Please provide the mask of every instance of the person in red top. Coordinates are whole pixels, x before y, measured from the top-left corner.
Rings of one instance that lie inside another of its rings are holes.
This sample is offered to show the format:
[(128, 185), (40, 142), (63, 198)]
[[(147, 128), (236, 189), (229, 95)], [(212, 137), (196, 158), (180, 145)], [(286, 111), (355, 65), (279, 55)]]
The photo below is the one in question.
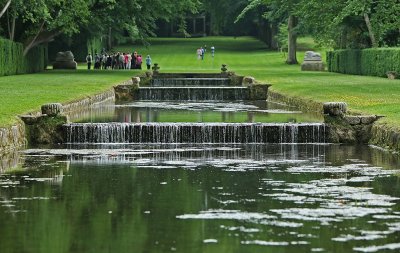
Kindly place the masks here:
[(142, 56), (140, 55), (138, 55), (137, 60), (137, 67), (138, 69), (142, 69)]

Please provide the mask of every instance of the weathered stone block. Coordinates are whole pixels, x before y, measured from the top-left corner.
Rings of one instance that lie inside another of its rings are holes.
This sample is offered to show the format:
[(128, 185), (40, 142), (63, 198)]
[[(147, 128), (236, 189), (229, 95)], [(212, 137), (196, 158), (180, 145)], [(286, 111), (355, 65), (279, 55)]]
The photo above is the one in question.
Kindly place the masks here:
[(36, 123), (32, 125), (27, 125), (27, 130), (28, 142), (31, 144), (49, 144), (62, 143), (63, 141), (62, 125), (68, 123), (68, 117), (59, 115), (51, 117), (45, 115), (41, 115), (43, 116), (38, 117)]
[(347, 111), (347, 104), (344, 102), (328, 102), (323, 104), (323, 108), (324, 114), (327, 114), (331, 116), (343, 116)]
[(304, 61), (301, 66), (301, 70), (304, 71), (325, 71), (325, 64), (321, 61)]
[(356, 116), (346, 116), (345, 119), (350, 125), (357, 125), (361, 124), (361, 121), (360, 117)]
[(49, 103), (51, 104), (46, 104), (41, 106), (41, 110), (42, 114), (44, 114), (50, 116), (56, 116), (62, 113), (63, 109), (63, 108), (62, 104), (58, 103)]
[(140, 77), (132, 77), (132, 81), (133, 85), (135, 85), (139, 86), (140, 85), (140, 81), (141, 81)]
[(53, 64), (53, 69), (77, 69), (77, 64), (74, 60), (74, 56), (71, 51), (67, 51), (65, 52), (58, 52), (56, 57), (56, 61)]
[(371, 124), (373, 123), (378, 119), (377, 116), (360, 116), (361, 122), (361, 123), (366, 125), (367, 124)]
[(243, 78), (242, 85), (245, 86), (251, 86), (255, 84), (256, 83), (255, 78), (250, 76), (247, 76)]
[(268, 96), (268, 90), (271, 85), (263, 84), (259, 84), (261, 85), (254, 85), (249, 87), (248, 89), (250, 89), (250, 95), (249, 100), (266, 100)]

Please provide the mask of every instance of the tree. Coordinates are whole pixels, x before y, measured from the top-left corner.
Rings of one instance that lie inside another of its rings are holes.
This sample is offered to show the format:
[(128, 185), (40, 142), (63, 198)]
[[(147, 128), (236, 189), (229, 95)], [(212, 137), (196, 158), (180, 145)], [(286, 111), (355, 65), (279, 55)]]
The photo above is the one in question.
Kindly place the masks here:
[[(368, 34), (370, 44), (374, 47), (384, 44), (385, 35), (392, 30), (397, 30), (400, 26), (400, 21), (397, 14), (400, 13), (400, 2), (397, 0), (334, 0), (321, 2), (317, 0), (302, 0), (298, 13), (303, 13), (303, 19), (310, 29), (315, 37), (326, 43), (334, 42), (340, 47), (346, 47), (354, 43), (348, 43), (354, 41), (363, 41), (362, 37), (364, 33)], [(360, 42), (359, 45), (351, 45), (351, 47), (363, 47)]]
[(11, 0), (8, 0), (0, 13), (0, 19), (2, 17), (9, 7), (11, 3)]
[(297, 53), (297, 31), (298, 19), (296, 15), (297, 13), (296, 11), (299, 0), (251, 0), (250, 2), (238, 17), (237, 20), (240, 20), (246, 13), (255, 8), (261, 5), (265, 6), (267, 10), (264, 15), (265, 18), (271, 21), (274, 21), (278, 23), (286, 19), (287, 20), (288, 34), (288, 52), (286, 62), (288, 64), (298, 64), (296, 53)]

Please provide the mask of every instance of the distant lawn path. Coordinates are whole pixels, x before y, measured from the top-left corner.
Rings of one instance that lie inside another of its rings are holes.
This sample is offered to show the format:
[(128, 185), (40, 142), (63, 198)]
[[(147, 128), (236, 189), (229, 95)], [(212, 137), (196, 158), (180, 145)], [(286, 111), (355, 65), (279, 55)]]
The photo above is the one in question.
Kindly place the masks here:
[[(152, 39), (148, 48), (141, 46), (121, 46), (114, 51), (130, 52), (135, 49), (145, 57), (150, 54), (154, 63), (159, 63), (162, 72), (219, 72), (221, 64), (229, 64), (228, 69), (242, 75), (254, 76), (257, 80), (273, 84), (272, 89), (290, 96), (296, 96), (321, 102), (334, 101), (343, 101), (349, 103), (350, 109), (368, 114), (376, 114), (388, 116), (383, 121), (395, 126), (400, 126), (400, 80), (388, 80), (384, 78), (355, 76), (324, 72), (300, 72), (300, 65), (290, 66), (284, 64), (284, 57), (281, 53), (268, 51), (263, 44), (255, 39), (246, 37), (235, 39), (231, 37), (210, 37), (206, 38), (186, 39)], [(64, 102), (91, 95), (109, 88), (113, 85), (128, 79), (139, 71), (91, 71), (83, 70), (84, 66), (80, 66), (81, 70), (76, 72), (58, 71), (49, 71), (38, 74), (7, 77), (0, 77), (0, 126), (9, 125), (15, 121), (15, 116), (30, 111), (39, 109), (41, 104), (52, 102)], [(310, 39), (302, 39), (299, 47), (303, 52), (298, 53), (298, 58), (301, 62), (305, 51), (315, 47)], [(208, 50), (204, 61), (197, 60), (196, 49), (206, 44)], [(216, 48), (216, 57), (211, 59), (210, 48), (213, 44)], [(315, 49), (325, 55), (325, 49)]]

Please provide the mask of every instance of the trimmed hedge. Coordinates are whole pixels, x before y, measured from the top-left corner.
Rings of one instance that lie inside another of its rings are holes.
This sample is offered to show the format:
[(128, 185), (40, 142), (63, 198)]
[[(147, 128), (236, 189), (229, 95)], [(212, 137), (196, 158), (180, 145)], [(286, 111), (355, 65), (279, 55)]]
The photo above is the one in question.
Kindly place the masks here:
[(47, 47), (43, 46), (36, 47), (31, 49), (28, 54), (24, 58), (23, 53), (23, 44), (4, 39), (0, 39), (0, 76), (3, 76), (19, 74), (31, 73), (43, 71), (47, 66)]
[(400, 48), (375, 48), (371, 49), (367, 49), (361, 50), (357, 49), (339, 50), (327, 52), (327, 57), (328, 71), (349, 74), (372, 76), (386, 77), (386, 72), (391, 71), (396, 71), (400, 73)]

